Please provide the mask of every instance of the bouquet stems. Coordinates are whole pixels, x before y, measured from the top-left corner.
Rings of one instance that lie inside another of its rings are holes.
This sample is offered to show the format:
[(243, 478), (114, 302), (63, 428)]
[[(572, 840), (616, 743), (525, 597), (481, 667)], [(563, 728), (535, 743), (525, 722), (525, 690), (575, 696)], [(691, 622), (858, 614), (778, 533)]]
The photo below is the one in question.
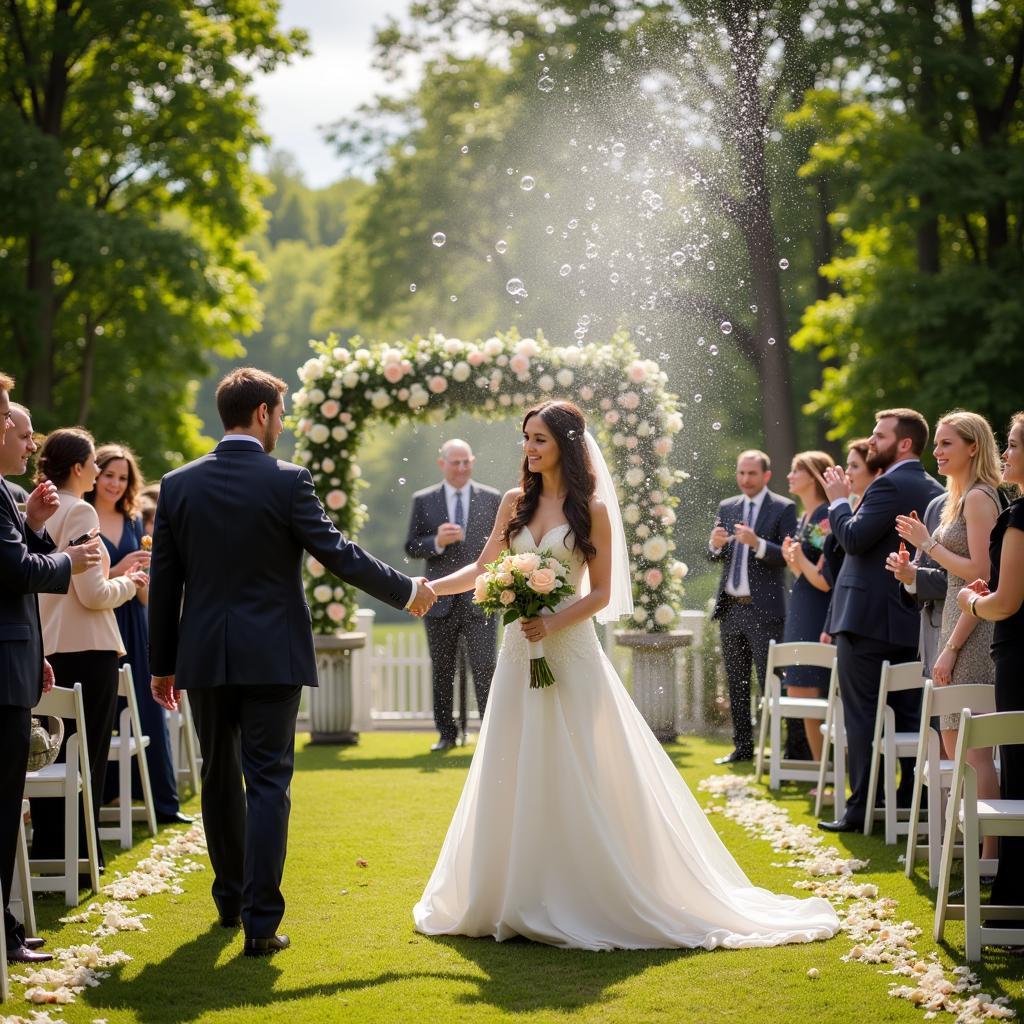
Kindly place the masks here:
[(545, 688), (552, 685), (555, 681), (552, 671), (544, 655), (543, 642), (536, 642), (529, 642), (530, 662), (530, 688)]

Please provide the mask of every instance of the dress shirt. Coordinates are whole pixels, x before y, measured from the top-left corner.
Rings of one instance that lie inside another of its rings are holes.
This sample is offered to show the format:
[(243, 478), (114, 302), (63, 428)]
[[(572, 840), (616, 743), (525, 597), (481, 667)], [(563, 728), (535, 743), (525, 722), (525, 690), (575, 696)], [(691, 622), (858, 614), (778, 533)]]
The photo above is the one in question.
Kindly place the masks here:
[[(259, 447), (261, 451), (265, 451), (262, 442), (254, 436), (243, 433), (228, 433), (222, 438), (221, 443), (229, 441), (250, 441)], [(414, 579), (410, 596), (403, 609), (408, 610), (414, 602), (419, 588)]]
[[(732, 557), (741, 557), (740, 581), (737, 586), (733, 586), (731, 566), (724, 590), (732, 596), (750, 596), (750, 591), (748, 567), (748, 555), (744, 553), (743, 549), (753, 553), (756, 558), (763, 559), (767, 549), (767, 543), (763, 538), (759, 538), (756, 548), (751, 548), (734, 540), (736, 547)], [(745, 521), (753, 530), (769, 488), (765, 487), (752, 498), (743, 495), (743, 507), (745, 511), (749, 504), (753, 504), (750, 514)], [(717, 555), (722, 549), (710, 546), (711, 552)]]
[[(461, 488), (455, 488), (446, 481), (442, 484), (444, 492), (447, 512), (447, 521), (452, 524), (457, 522), (455, 513), (456, 499), (457, 493), (462, 495), (464, 521), (463, 526), (464, 533), (468, 522), (469, 516), (470, 496), (472, 484), (472, 479)], [(434, 547), (437, 554), (444, 552), (444, 547), (438, 545), (435, 539)]]

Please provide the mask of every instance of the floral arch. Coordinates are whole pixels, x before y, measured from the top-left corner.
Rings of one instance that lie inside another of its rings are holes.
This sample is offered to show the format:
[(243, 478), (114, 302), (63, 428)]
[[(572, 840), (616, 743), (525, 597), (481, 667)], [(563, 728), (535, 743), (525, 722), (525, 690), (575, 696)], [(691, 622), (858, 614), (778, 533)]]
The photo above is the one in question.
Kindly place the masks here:
[[(291, 423), (297, 437), (295, 461), (308, 466), (329, 516), (346, 536), (355, 538), (368, 514), (358, 495), (365, 486), (357, 459), (361, 438), (377, 425), (416, 421), (441, 424), (452, 412), (463, 411), (489, 419), (518, 415), (542, 399), (566, 397), (580, 405), (604, 450), (619, 490), (634, 583), (634, 626), (655, 633), (673, 628), (681, 601), (686, 566), (673, 557), (672, 531), (678, 499), (671, 490), (688, 475), (668, 465), (674, 435), (683, 427), (676, 396), (667, 390), (667, 377), (656, 362), (643, 359), (624, 333), (605, 344), (554, 347), (538, 332), (537, 338), (519, 338), (515, 331), (472, 343), (434, 333), (402, 342), (365, 344), (356, 338), (343, 348), (335, 336), (310, 343), (315, 353), (298, 371), (302, 386), (293, 396)], [(328, 633), (355, 625), (356, 590), (328, 580), (322, 565), (309, 558), (304, 571), (315, 632)]]

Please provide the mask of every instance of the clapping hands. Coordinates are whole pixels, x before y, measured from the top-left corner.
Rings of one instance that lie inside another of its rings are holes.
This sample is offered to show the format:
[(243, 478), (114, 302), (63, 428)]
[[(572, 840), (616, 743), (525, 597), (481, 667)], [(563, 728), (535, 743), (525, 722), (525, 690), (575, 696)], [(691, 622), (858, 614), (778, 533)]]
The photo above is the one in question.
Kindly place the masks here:
[(30, 529), (37, 532), (53, 514), (59, 509), (60, 503), (59, 495), (56, 486), (50, 481), (44, 481), (36, 486), (27, 499), (25, 510), (26, 521)]
[(416, 592), (414, 598), (407, 610), (416, 617), (422, 617), (427, 613), (437, 600), (437, 596), (425, 577), (415, 577)]
[(824, 491), (830, 503), (840, 499), (849, 499), (852, 493), (852, 482), (843, 468), (836, 466), (826, 468), (823, 473)]
[(909, 552), (902, 541), (898, 552), (892, 552), (887, 556), (885, 568), (892, 573), (902, 584), (913, 585), (916, 580), (917, 565), (911, 561)]
[(900, 515), (896, 517), (896, 531), (903, 540), (917, 548), (921, 548), (929, 539), (931, 535), (928, 529), (920, 519), (913, 509), (909, 515)]

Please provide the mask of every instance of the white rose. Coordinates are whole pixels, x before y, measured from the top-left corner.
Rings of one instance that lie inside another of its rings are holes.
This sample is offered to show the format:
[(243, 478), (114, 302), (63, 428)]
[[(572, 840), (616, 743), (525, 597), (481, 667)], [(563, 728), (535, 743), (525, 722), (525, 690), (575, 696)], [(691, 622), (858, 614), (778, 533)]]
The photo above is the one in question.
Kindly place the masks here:
[(335, 360), (341, 363), (346, 363), (351, 359), (351, 354), (349, 350), (341, 347), (334, 348), (332, 353)]
[(496, 337), (491, 336), (483, 344), (483, 350), (488, 357), (493, 357), (501, 353), (504, 347), (502, 341)]
[(676, 614), (673, 608), (666, 604), (661, 604), (656, 609), (654, 615), (655, 622), (663, 627), (669, 625), (676, 619)]
[(388, 348), (384, 350), (381, 359), (382, 363), (386, 365), (390, 363), (400, 363), (402, 359), (402, 354), (400, 350), (393, 348)]
[(672, 577), (680, 580), (686, 577), (688, 573), (688, 567), (685, 562), (675, 561), (671, 565), (669, 571)]
[(551, 375), (545, 374), (538, 379), (537, 384), (540, 389), (545, 392), (549, 392), (554, 389), (555, 382)]
[(308, 393), (308, 398), (311, 403), (319, 405), (321, 403), (325, 401), (325, 393), (319, 388), (313, 388)]
[(650, 535), (650, 527), (646, 524), (640, 524), (636, 529), (635, 533), (639, 538), (644, 539)]
[(625, 482), (631, 487), (637, 487), (644, 481), (645, 477), (643, 469), (636, 467), (632, 467), (625, 473)]
[(459, 361), (454, 366), (452, 372), (452, 379), (457, 382), (463, 382), (469, 379), (472, 371), (470, 365), (464, 361)]
[(333, 590), (328, 584), (320, 584), (314, 588), (313, 593), (315, 600), (321, 603), (325, 603), (331, 600), (333, 596)]
[(365, 348), (360, 348), (355, 351), (354, 355), (356, 360), (367, 364), (371, 358), (371, 354), (369, 350)]
[(648, 618), (648, 613), (646, 609), (638, 606), (634, 608), (633, 617), (634, 621), (642, 625)]
[(378, 410), (382, 410), (391, 404), (391, 397), (383, 390), (374, 391), (371, 400), (372, 407)]
[(361, 378), (357, 372), (350, 370), (342, 375), (341, 380), (345, 388), (352, 389), (358, 386)]
[(452, 355), (462, 352), (466, 347), (464, 342), (457, 338), (449, 338), (444, 341), (443, 347), (445, 352)]
[(308, 384), (324, 375), (325, 370), (323, 362), (318, 358), (314, 357), (307, 360), (299, 370), (299, 376), (303, 383)]
[(634, 525), (640, 521), (640, 509), (634, 504), (630, 504), (623, 510), (622, 515), (623, 520), (628, 523)]
[(518, 342), (515, 347), (516, 354), (523, 354), (531, 358), (537, 355), (539, 351), (539, 347), (537, 341), (532, 338), (525, 338)]
[(677, 412), (672, 412), (664, 417), (664, 423), (665, 429), (671, 433), (677, 433), (682, 429), (683, 423), (681, 414)]
[(321, 465), (321, 469), (327, 474), (333, 473), (336, 467), (334, 460), (328, 457), (322, 460)]
[(309, 437), (312, 443), (317, 444), (323, 444), (330, 438), (330, 432), (327, 426), (316, 422), (309, 430)]
[(556, 375), (556, 380), (559, 385), (564, 388), (568, 387), (573, 383), (574, 377), (573, 371), (567, 368), (562, 368)]
[(340, 442), (346, 440), (348, 436), (348, 431), (345, 427), (339, 426), (335, 426), (331, 431), (331, 437), (336, 441)]
[(668, 543), (665, 538), (659, 535), (655, 535), (647, 540), (643, 546), (643, 554), (646, 559), (653, 562), (659, 561), (667, 555), (668, 551)]

